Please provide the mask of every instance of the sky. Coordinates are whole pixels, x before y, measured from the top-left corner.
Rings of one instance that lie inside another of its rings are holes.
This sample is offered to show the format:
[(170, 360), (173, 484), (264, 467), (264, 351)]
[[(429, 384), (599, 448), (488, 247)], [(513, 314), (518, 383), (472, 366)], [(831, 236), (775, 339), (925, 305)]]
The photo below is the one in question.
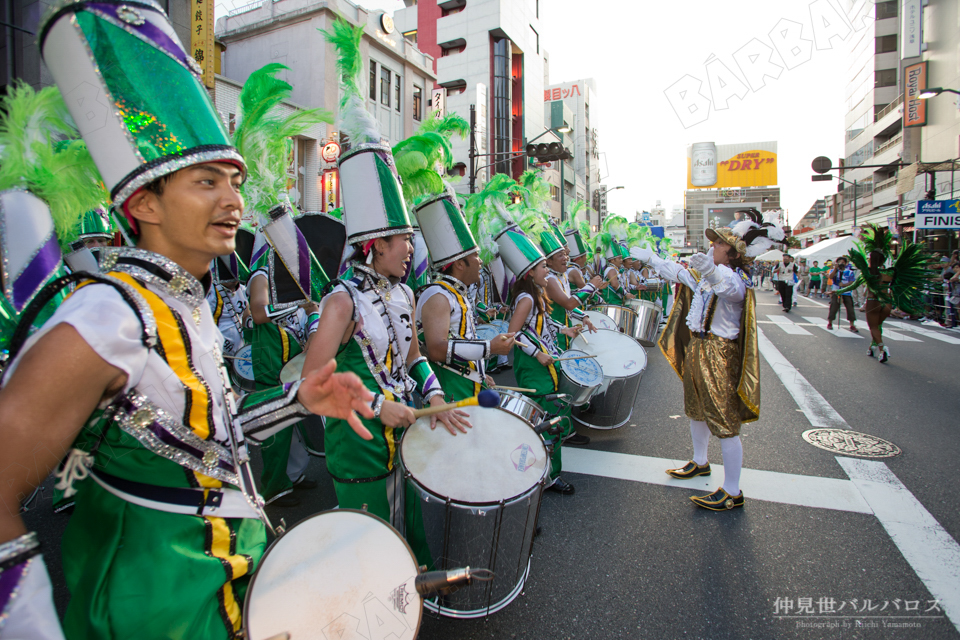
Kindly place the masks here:
[[(550, 84), (593, 77), (598, 91), (590, 112), (609, 174), (602, 179), (607, 186), (625, 186), (608, 194), (608, 210), (632, 219), (635, 211), (649, 210), (659, 199), (668, 212), (673, 205), (682, 205), (686, 181), (686, 147), (695, 142), (735, 143), (777, 140), (781, 206), (788, 211), (791, 226), (804, 215), (816, 199), (836, 191), (836, 182), (811, 182), (811, 162), (816, 156), (827, 155), (836, 165), (843, 152), (847, 47), (859, 32), (838, 18), (841, 0), (741, 0), (735, 4), (707, 0), (684, 0), (677, 2), (638, 2), (631, 0), (540, 0), (541, 44), (550, 54)], [(669, 95), (680, 109), (688, 108), (698, 90), (704, 119), (696, 122), (678, 117)], [(367, 9), (392, 12), (405, 6), (401, 0), (358, 0)], [(770, 78), (738, 64), (736, 59), (775, 63)], [(247, 0), (218, 2), (218, 15)], [(677, 90), (689, 86), (685, 104)], [(777, 44), (786, 52), (786, 58), (777, 55)], [(795, 34), (810, 42), (791, 41)]]

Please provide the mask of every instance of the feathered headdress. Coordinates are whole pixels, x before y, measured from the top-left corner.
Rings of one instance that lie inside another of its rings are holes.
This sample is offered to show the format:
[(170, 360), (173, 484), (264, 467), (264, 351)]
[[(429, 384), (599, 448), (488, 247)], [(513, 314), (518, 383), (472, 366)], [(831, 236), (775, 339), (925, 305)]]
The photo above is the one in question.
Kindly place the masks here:
[(337, 67), (340, 77), (342, 95), (339, 107), (338, 118), (339, 131), (348, 137), (351, 146), (369, 143), (378, 144), (382, 137), (376, 118), (365, 108), (364, 66), (360, 46), (363, 34), (363, 25), (354, 27), (342, 19), (338, 19), (333, 22), (331, 31), (319, 29), (324, 35), (327, 41), (335, 46), (338, 52)]
[(517, 222), (508, 209), (517, 182), (505, 174), (495, 174), (483, 187), (480, 192), (470, 195), (464, 208), (468, 223), (480, 249), (480, 256), (483, 263), (488, 264), (493, 261), (500, 251), (494, 238), (510, 226), (516, 226)]
[(763, 215), (754, 208), (737, 211), (745, 215), (745, 219), (739, 222), (729, 229), (723, 228), (719, 229), (709, 228), (705, 231), (706, 237), (712, 241), (720, 240), (733, 247), (743, 258), (744, 264), (749, 264), (753, 259), (771, 249), (775, 243), (782, 243), (785, 237), (783, 229), (773, 222), (765, 221)]
[(397, 170), (401, 178), (405, 200), (415, 208), (418, 200), (440, 194), (445, 191), (453, 192), (443, 171), (453, 166), (454, 160), (450, 139), (452, 135), (458, 135), (462, 138), (469, 134), (469, 126), (459, 115), (451, 114), (443, 118), (432, 117), (427, 119), (413, 136), (408, 137), (392, 148)]
[(5, 113), (0, 122), (0, 190), (24, 188), (45, 202), (49, 208), (59, 242), (64, 248), (77, 239), (83, 214), (104, 205), (109, 200), (98, 171), (68, 112), (60, 91), (52, 86), (36, 92), (28, 84), (17, 81), (0, 101), (0, 109)]
[(234, 143), (247, 163), (248, 177), (240, 188), (246, 204), (245, 219), (255, 216), (262, 225), (268, 223), (268, 212), (281, 205), (291, 207), (287, 189), (287, 164), (293, 137), (305, 133), (316, 124), (333, 122), (332, 114), (322, 109), (308, 109), (284, 116), (280, 111), (280, 103), (292, 95), (292, 86), (275, 75), (288, 67), (278, 63), (271, 63), (253, 72), (246, 81), (239, 96), (238, 123), (233, 136)]

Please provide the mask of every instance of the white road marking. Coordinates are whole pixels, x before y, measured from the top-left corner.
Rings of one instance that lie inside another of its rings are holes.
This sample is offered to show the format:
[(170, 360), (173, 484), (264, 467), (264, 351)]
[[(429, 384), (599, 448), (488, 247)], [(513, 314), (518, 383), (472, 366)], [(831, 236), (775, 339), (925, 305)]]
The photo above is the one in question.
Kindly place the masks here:
[(816, 305), (824, 308), (828, 308), (829, 306), (830, 305), (813, 299), (806, 296), (801, 296), (803, 299)]
[(914, 332), (922, 336), (938, 340), (951, 344), (960, 344), (960, 338), (957, 338), (943, 334), (939, 332), (902, 322), (888, 320), (883, 324), (892, 326), (898, 329)]
[(848, 338), (863, 339), (865, 336), (851, 332), (839, 320), (835, 323), (835, 327), (832, 331), (827, 329), (827, 320), (822, 318), (808, 317), (804, 316), (804, 319), (835, 336), (843, 338)]
[(837, 456), (837, 460), (908, 562), (934, 598), (940, 600), (940, 608), (960, 631), (960, 546), (883, 462)]
[[(888, 322), (884, 322), (882, 329), (882, 333), (884, 340), (888, 339), (895, 341), (918, 342), (923, 342), (923, 341), (889, 329), (887, 328)], [(869, 334), (869, 326), (867, 322), (859, 319), (856, 323), (859, 328)]]
[[(872, 512), (851, 481), (750, 469), (742, 469), (741, 486), (744, 495), (757, 500), (867, 514)], [(712, 476), (701, 476), (688, 480), (678, 480), (665, 473), (666, 468), (681, 468), (687, 461), (682, 461), (577, 448), (563, 448), (563, 466), (565, 472), (583, 474), (707, 492), (712, 492), (723, 480), (723, 465), (711, 464)]]
[(784, 316), (765, 314), (767, 318), (781, 328), (785, 333), (793, 335), (812, 335), (809, 331), (797, 326), (790, 320)]
[(829, 403), (781, 353), (765, 335), (763, 331), (758, 328), (758, 343), (761, 354), (777, 375), (813, 427), (828, 427), (844, 429), (851, 429), (842, 417)]

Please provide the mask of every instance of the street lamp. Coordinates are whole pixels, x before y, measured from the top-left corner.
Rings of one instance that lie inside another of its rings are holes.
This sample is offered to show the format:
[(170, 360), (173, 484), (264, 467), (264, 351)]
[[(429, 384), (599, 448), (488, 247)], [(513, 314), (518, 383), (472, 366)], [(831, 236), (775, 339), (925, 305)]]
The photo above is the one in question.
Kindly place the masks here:
[(920, 94), (917, 97), (920, 99), (927, 99), (932, 98), (946, 92), (955, 94), (960, 96), (960, 91), (955, 90), (947, 88), (934, 87), (922, 90)]

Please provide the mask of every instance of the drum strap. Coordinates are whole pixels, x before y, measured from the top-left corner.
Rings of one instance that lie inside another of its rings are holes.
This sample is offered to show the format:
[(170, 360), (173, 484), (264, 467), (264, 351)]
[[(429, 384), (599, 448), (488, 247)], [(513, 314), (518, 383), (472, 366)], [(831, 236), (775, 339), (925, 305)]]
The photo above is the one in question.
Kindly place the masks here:
[(249, 503), (241, 491), (232, 489), (220, 490), (215, 489), (162, 487), (128, 480), (90, 469), (89, 474), (100, 486), (110, 493), (128, 502), (143, 507), (170, 513), (225, 518), (240, 518), (259, 519), (259, 514)]

